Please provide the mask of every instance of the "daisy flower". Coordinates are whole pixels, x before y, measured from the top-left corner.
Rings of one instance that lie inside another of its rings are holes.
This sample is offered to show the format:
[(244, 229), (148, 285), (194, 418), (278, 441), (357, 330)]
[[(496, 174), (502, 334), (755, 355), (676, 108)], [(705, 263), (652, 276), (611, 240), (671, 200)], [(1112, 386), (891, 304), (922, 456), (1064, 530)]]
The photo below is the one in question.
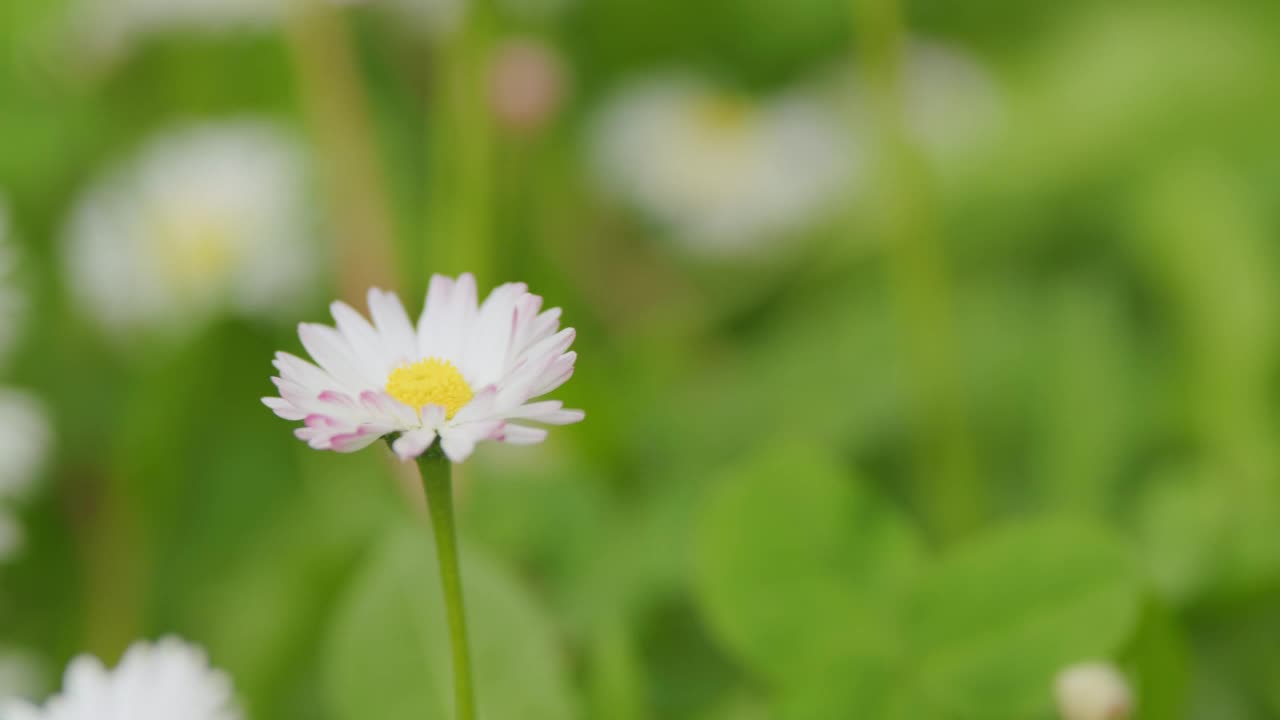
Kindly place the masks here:
[(547, 431), (525, 423), (560, 425), (582, 421), (583, 411), (564, 409), (561, 401), (530, 401), (558, 388), (573, 375), (576, 353), (568, 350), (575, 336), (572, 328), (560, 330), (560, 309), (542, 310), (543, 300), (520, 283), (502, 284), (478, 305), (476, 283), (471, 273), (455, 279), (438, 275), (432, 277), (421, 317), (414, 326), (396, 294), (372, 288), (367, 295), (372, 324), (347, 304), (337, 301), (330, 307), (337, 327), (302, 323), (298, 335), (315, 364), (287, 353), (278, 353), (274, 363), (280, 374), (273, 379), (281, 395), (262, 401), (283, 419), (305, 422), (295, 434), (314, 448), (342, 452), (357, 451), (384, 437), (393, 438), (392, 449), (403, 461), (419, 457), (439, 438), (442, 451), (453, 463), (465, 460), (482, 440), (532, 445), (545, 439)]
[(273, 125), (248, 119), (195, 126), (165, 133), (146, 144), (136, 157), (108, 171), (84, 193), (72, 214), (66, 238), (65, 258), (73, 290), (86, 312), (115, 334), (126, 338), (143, 329), (187, 330), (228, 309), (250, 316), (275, 316), (287, 312), (305, 296), (316, 269), (307, 223), (303, 161), (291, 137)]
[(1128, 681), (1120, 671), (1108, 662), (1085, 662), (1066, 668), (1056, 677), (1054, 690), (1060, 714), (1063, 720), (1123, 720), (1130, 717), (1134, 706), (1134, 701)]
[(740, 253), (759, 249), (770, 240), (804, 228), (835, 208), (855, 167), (840, 116), (822, 102), (797, 92), (759, 101), (735, 96), (694, 77), (671, 76), (651, 79), (620, 91), (604, 108), (595, 121), (590, 148), (592, 166), (606, 191), (662, 224), (691, 251), (713, 254)]
[(12, 506), (12, 501), (19, 499), (29, 491), (47, 454), (51, 433), (49, 422), (42, 405), (28, 394), (15, 390), (0, 388), (0, 563), (12, 557), (22, 548), (25, 535)]
[(13, 699), (34, 697), (45, 689), (45, 675), (44, 664), (33, 655), (23, 650), (0, 646), (0, 702)]
[(112, 58), (120, 57), (149, 37), (174, 33), (196, 33), (211, 35), (249, 31), (259, 32), (278, 26), (286, 7), (281, 0), (79, 0), (75, 15), (74, 35), (83, 39), (81, 46), (97, 56)]
[(211, 668), (204, 651), (174, 638), (165, 638), (154, 644), (140, 643), (131, 646), (115, 670), (108, 670), (97, 658), (82, 656), (72, 661), (65, 674), (63, 692), (51, 698), (41, 707), (19, 700), (0, 703), (0, 717), (8, 720), (238, 720), (243, 717), (235, 703), (232, 683), (226, 675)]

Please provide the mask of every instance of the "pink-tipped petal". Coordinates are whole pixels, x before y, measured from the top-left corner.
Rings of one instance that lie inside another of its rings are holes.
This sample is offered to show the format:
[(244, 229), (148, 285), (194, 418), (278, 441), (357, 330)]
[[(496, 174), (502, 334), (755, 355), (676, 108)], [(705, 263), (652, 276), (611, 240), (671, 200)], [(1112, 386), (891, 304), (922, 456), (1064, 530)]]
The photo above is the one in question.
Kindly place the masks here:
[(514, 424), (507, 424), (504, 428), (501, 435), (498, 439), (503, 442), (518, 445), (529, 445), (541, 443), (546, 439), (549, 432), (545, 429), (528, 427)]

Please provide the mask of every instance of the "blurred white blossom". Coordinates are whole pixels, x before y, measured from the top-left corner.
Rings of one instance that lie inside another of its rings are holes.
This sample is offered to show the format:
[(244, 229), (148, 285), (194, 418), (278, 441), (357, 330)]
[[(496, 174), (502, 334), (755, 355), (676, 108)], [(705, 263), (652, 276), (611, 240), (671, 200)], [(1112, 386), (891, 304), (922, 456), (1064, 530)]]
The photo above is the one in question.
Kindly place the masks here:
[(1134, 703), (1129, 684), (1119, 670), (1107, 662), (1087, 662), (1068, 667), (1059, 674), (1055, 682), (1055, 693), (1057, 704), (1062, 720), (1124, 720), (1130, 717)]
[(591, 151), (593, 167), (605, 189), (662, 224), (692, 251), (704, 253), (739, 253), (759, 249), (772, 239), (803, 228), (834, 209), (857, 164), (839, 114), (815, 98), (796, 92), (760, 101), (728, 94), (698, 78), (673, 76), (648, 80), (621, 91), (607, 104), (594, 123)]
[(308, 239), (304, 164), (291, 137), (272, 125), (248, 119), (173, 130), (150, 141), (134, 158), (108, 171), (83, 194), (70, 220), (65, 251), (71, 287), (86, 312), (110, 330), (126, 335), (141, 328), (180, 330), (197, 324), (226, 309), (252, 316), (288, 316), (292, 306), (304, 296), (318, 266), (315, 249)]
[(36, 657), (29, 653), (11, 648), (0, 647), (0, 701), (15, 699), (27, 699), (37, 696), (45, 690), (45, 667)]
[(52, 433), (48, 417), (41, 403), (25, 392), (0, 387), (0, 563), (19, 553), (24, 542), (24, 533), (14, 510), (14, 501), (22, 498), (31, 488), (46, 458)]
[(225, 674), (212, 668), (204, 651), (174, 638), (167, 638), (155, 643), (138, 643), (129, 648), (115, 670), (108, 670), (96, 657), (82, 656), (72, 661), (65, 674), (63, 691), (39, 707), (22, 700), (0, 701), (0, 719), (12, 720), (238, 720), (243, 717), (235, 702), (232, 683)]
[[(909, 137), (933, 159), (943, 161), (962, 159), (976, 148), (998, 139), (1005, 112), (1003, 95), (993, 76), (977, 59), (957, 48), (922, 40), (916, 40), (906, 44), (903, 53), (900, 82), (902, 86), (903, 118)], [(860, 72), (855, 68), (852, 73), (854, 124), (860, 133), (872, 127), (871, 111), (873, 100)]]
[(237, 31), (259, 31), (277, 26), (286, 7), (285, 0), (78, 0), (75, 14), (77, 36), (84, 39), (83, 46), (94, 54), (111, 57), (120, 55), (147, 37), (171, 33), (223, 33)]

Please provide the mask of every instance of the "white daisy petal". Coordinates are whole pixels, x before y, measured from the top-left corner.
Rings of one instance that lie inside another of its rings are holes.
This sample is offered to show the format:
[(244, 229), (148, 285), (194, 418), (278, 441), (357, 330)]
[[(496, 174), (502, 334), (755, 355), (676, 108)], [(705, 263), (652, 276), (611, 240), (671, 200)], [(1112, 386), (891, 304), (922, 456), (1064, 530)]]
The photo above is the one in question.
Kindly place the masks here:
[(410, 431), (400, 436), (392, 445), (392, 449), (403, 462), (420, 456), (434, 442), (436, 435), (435, 429), (423, 428), (416, 430)]
[(500, 440), (506, 423), (501, 420), (488, 420), (449, 426), (440, 432), (441, 440), (441, 447), (445, 454), (452, 462), (459, 463), (465, 461), (472, 453), (479, 442), (485, 440)]
[(334, 303), (332, 309), (337, 328), (310, 324), (300, 324), (299, 336), (316, 364), (282, 352), (273, 361), (281, 376), (272, 378), (281, 395), (262, 399), (265, 405), (282, 418), (304, 423), (294, 434), (313, 448), (343, 452), (359, 450), (388, 435), (398, 435), (391, 448), (403, 461), (419, 456), (439, 441), (442, 451), (456, 463), (468, 458), (478, 443), (487, 440), (529, 444), (546, 438), (546, 430), (506, 423), (513, 419), (554, 426), (577, 422), (585, 416), (580, 410), (566, 410), (559, 401), (528, 402), (571, 377), (577, 353), (567, 351), (576, 336), (573, 328), (559, 330), (560, 309), (541, 311), (542, 300), (521, 283), (503, 284), (477, 305), (475, 277), (465, 274), (455, 279), (437, 275), (431, 279), (425, 305), (415, 329), (396, 295), (375, 289), (368, 293), (372, 325), (346, 304)]
[(500, 440), (509, 444), (524, 445), (538, 444), (544, 441), (548, 435), (548, 430), (541, 428), (533, 428), (509, 423), (504, 426)]
[(368, 302), (375, 326), (382, 337), (384, 348), (393, 364), (407, 363), (417, 359), (417, 338), (406, 311), (396, 294), (374, 288), (369, 291)]
[(382, 347), (381, 338), (371, 324), (352, 307), (340, 301), (331, 304), (331, 311), (339, 331), (343, 335), (359, 362), (371, 376), (378, 378), (391, 370), (394, 364)]
[(323, 325), (304, 323), (299, 326), (299, 337), (308, 352), (322, 368), (348, 388), (359, 388), (378, 381), (357, 360), (351, 347), (342, 334), (332, 328)]

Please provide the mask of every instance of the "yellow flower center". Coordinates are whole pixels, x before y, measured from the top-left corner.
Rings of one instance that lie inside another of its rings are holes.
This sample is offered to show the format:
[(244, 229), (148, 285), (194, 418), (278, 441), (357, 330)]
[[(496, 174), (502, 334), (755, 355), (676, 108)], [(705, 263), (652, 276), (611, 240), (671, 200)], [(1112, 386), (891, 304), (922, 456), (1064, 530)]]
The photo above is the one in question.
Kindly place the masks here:
[(696, 110), (697, 116), (704, 129), (714, 133), (740, 132), (748, 128), (755, 116), (755, 111), (748, 101), (728, 95), (704, 99)]
[(446, 418), (451, 418), (473, 398), (473, 391), (455, 365), (449, 361), (436, 358), (430, 358), (396, 368), (389, 376), (385, 391), (395, 399), (417, 410), (426, 405), (437, 405), (446, 409)]
[(175, 213), (163, 214), (153, 219), (154, 230), (160, 258), (166, 269), (180, 288), (187, 289), (215, 284), (229, 272), (237, 259), (236, 236), (238, 230), (231, 220), (206, 212), (191, 211)]

